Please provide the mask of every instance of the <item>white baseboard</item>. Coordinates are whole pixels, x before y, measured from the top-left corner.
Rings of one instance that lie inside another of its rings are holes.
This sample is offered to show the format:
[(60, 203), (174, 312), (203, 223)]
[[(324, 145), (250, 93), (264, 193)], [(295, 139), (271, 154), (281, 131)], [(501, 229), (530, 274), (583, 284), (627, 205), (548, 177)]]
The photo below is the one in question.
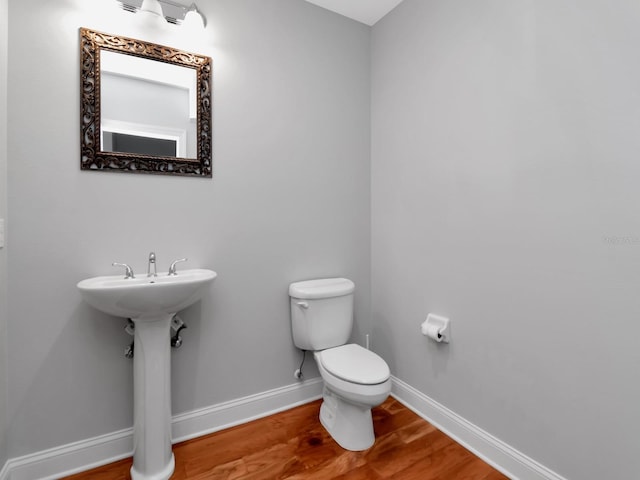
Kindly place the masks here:
[(392, 396), (423, 418), (492, 466), (513, 480), (567, 480), (557, 474), (473, 424), (419, 391), (397, 378), (392, 377)]
[[(204, 435), (295, 407), (320, 398), (322, 394), (322, 382), (319, 377), (310, 380), (275, 389), (258, 394), (177, 415), (172, 419), (172, 441), (175, 443)], [(0, 472), (0, 480), (52, 480), (103, 465), (132, 456), (133, 448), (133, 429), (126, 429), (120, 431), (8, 460)]]
[(201, 436), (267, 416), (313, 401), (322, 397), (323, 381), (318, 377), (303, 382), (219, 404), (213, 406), (174, 416), (172, 426), (172, 441), (176, 443)]
[(0, 480), (9, 480), (9, 467), (8, 462), (5, 462), (1, 469), (0, 470)]
[(0, 480), (52, 480), (113, 462), (131, 456), (133, 449), (133, 429), (126, 429), (120, 431), (65, 445), (17, 458), (11, 459), (7, 462), (8, 472), (6, 479), (0, 478)]

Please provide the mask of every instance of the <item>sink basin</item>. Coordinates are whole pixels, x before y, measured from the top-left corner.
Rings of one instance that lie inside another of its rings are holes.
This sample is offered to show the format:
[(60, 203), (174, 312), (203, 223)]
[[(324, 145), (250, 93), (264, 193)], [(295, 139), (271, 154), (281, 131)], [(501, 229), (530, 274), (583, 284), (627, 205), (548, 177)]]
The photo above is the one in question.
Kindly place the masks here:
[(141, 277), (125, 279), (122, 275), (95, 277), (81, 281), (77, 285), (85, 301), (95, 308), (105, 313), (120, 317), (139, 319), (150, 317), (155, 317), (159, 314), (174, 314), (199, 300), (206, 285), (213, 281), (217, 276), (216, 272), (205, 269), (180, 270), (177, 275), (169, 276), (165, 273), (161, 273), (156, 277)]

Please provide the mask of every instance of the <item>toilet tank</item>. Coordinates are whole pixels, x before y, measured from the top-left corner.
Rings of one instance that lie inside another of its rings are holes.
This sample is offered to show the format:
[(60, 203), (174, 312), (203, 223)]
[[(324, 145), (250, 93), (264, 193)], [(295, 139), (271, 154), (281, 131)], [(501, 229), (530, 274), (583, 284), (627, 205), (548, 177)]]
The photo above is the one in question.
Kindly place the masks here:
[(353, 324), (353, 294), (355, 287), (354, 283), (350, 280), (342, 278), (329, 278), (292, 283), (289, 288), (293, 339), (296, 346), (301, 349), (315, 351), (346, 344), (349, 339)]

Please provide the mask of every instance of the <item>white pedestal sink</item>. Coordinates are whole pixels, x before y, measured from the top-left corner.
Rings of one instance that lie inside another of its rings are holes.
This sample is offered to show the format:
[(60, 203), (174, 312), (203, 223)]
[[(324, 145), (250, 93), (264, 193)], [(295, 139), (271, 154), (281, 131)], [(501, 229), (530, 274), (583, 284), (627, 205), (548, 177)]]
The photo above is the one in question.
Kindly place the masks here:
[(131, 470), (132, 480), (168, 480), (173, 473), (175, 464), (171, 446), (171, 397), (170, 374), (170, 321), (176, 313), (199, 300), (209, 284), (216, 278), (217, 274), (210, 269), (181, 270), (177, 275), (160, 274), (156, 277), (131, 278), (125, 279), (121, 276), (96, 277), (79, 282), (77, 286), (86, 302), (107, 314), (132, 319), (135, 324), (134, 377), (134, 461)]

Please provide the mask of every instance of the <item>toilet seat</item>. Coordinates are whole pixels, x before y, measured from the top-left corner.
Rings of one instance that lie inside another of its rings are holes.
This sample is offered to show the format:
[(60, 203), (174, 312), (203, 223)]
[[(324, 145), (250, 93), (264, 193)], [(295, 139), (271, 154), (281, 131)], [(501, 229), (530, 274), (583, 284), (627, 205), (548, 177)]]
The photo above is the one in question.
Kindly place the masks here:
[(383, 359), (375, 353), (356, 344), (349, 344), (320, 351), (317, 356), (325, 370), (332, 375), (345, 381), (356, 384), (365, 385), (373, 385), (383, 383), (389, 379), (390, 375), (389, 367)]

